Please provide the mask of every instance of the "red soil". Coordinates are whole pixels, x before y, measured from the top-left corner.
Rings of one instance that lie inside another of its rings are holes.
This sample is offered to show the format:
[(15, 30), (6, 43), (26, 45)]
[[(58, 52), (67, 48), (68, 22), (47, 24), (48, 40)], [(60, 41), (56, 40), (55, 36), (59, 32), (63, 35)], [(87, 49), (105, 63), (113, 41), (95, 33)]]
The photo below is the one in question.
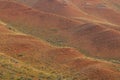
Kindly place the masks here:
[(77, 17), (83, 17), (87, 19), (89, 18), (91, 21), (91, 19), (98, 20), (102, 20), (103, 22), (103, 19), (98, 18), (91, 16), (87, 14), (83, 11), (79, 9), (76, 5), (72, 4), (71, 2), (66, 0), (67, 1), (63, 0), (51, 0), (53, 1), (45, 0), (37, 0), (33, 1), (31, 0), (27, 0), (23, 1), (23, 0), (18, 1), (20, 0), (15, 0), (15, 1), (24, 3), (26, 6), (26, 4), (35, 9), (46, 12), (55, 14), (63, 16), (70, 18)]
[[(80, 27), (75, 31), (73, 32), (75, 33), (71, 35), (75, 35), (73, 39), (77, 39), (73, 42), (75, 43), (74, 46), (76, 46), (78, 44), (82, 44), (79, 46), (79, 45), (77, 46), (81, 47), (82, 47), (87, 50), (91, 53), (91, 55), (99, 57), (99, 56), (107, 58), (109, 57), (110, 58), (119, 59), (120, 54), (119, 56), (119, 54), (120, 50), (119, 52), (120, 48), (119, 50), (120, 44), (119, 45), (120, 41), (120, 32), (118, 32), (118, 31), (107, 28), (105, 27), (107, 26), (102, 25), (98, 25), (84, 24), (86, 25), (82, 25), (84, 26), (80, 28)], [(80, 36), (82, 37), (79, 37)]]
[[(95, 67), (91, 66), (91, 68), (89, 65), (89, 67), (83, 70), (84, 71), (80, 73), (86, 76), (88, 76), (88, 79), (95, 80), (97, 79), (95, 78), (98, 77), (99, 77), (97, 80), (119, 80), (120, 78), (120, 76), (116, 74), (118, 74), (118, 73), (114, 71), (108, 69), (102, 68), (99, 66), (93, 66)], [(86, 71), (87, 73), (88, 74), (85, 73)]]
[[(39, 39), (39, 40), (31, 36), (30, 36), (16, 32), (11, 31), (4, 26), (1, 25), (0, 28), (1, 29), (0, 36), (0, 52), (5, 53), (10, 56), (27, 63), (31, 64), (31, 65), (36, 67), (39, 68), (43, 65), (48, 69), (51, 67), (54, 68), (51, 70), (58, 71), (62, 71), (59, 73), (64, 73), (70, 71), (76, 71), (68, 74), (66, 75), (75, 75), (72, 77), (76, 77), (77, 80), (78, 80), (85, 77), (90, 79), (91, 80), (96, 80), (105, 79), (109, 80), (114, 79), (119, 80), (120, 73), (114, 69), (111, 70), (111, 67), (113, 67), (113, 65), (108, 63), (96, 61), (97, 60), (92, 60), (84, 58), (84, 56), (80, 53), (74, 49), (72, 48), (59, 48), (52, 46), (49, 44), (44, 42)], [(100, 64), (100, 69), (96, 68), (93, 66), (91, 66), (96, 64)], [(105, 74), (103, 73), (107, 73), (107, 75), (102, 75), (100, 74)], [(81, 75), (76, 76), (76, 73)], [(91, 77), (91, 72), (94, 75), (92, 76)], [(84, 73), (86, 75), (84, 75), (80, 73)], [(110, 66), (108, 67), (106, 69), (106, 66)], [(97, 74), (97, 76), (93, 76)], [(104, 64), (106, 65), (101, 65)], [(110, 76), (112, 77), (107, 77)], [(7, 32), (4, 32), (5, 31)]]
[[(79, 51), (78, 53), (78, 51), (71, 48), (58, 48), (50, 50), (47, 54), (52, 57), (53, 61), (58, 62), (56, 63), (60, 62), (58, 63), (64, 63), (68, 62), (77, 57), (83, 58), (81, 57), (83, 57), (82, 53), (81, 55)], [(53, 54), (53, 52), (54, 52), (54, 53)]]
[(114, 24), (118, 24), (119, 26), (120, 22), (119, 24), (120, 16), (119, 17), (120, 13), (118, 13), (118, 12), (113, 9), (115, 8), (111, 8), (109, 4), (110, 3), (106, 4), (106, 2), (109, 2), (109, 0), (107, 1), (103, 1), (105, 0), (101, 1), (103, 0), (72, 0), (74, 4), (76, 4), (79, 8), (87, 13), (100, 18), (105, 19), (109, 22), (113, 23)]
[[(119, 40), (120, 34), (118, 31), (108, 28), (110, 26), (102, 25), (96, 25), (92, 23), (87, 24), (83, 22), (80, 23), (66, 18), (46, 13), (35, 11), (37, 10), (32, 10), (32, 9), (25, 6), (10, 2), (2, 1), (0, 1), (0, 18), (5, 21), (12, 24), (19, 26), (14, 28), (20, 30), (26, 33), (31, 34), (35, 36), (40, 37), (37, 35), (40, 35), (45, 36), (45, 40), (47, 38), (51, 38), (51, 36), (55, 36), (54, 37), (59, 35), (63, 37), (62, 38), (66, 37), (65, 41), (66, 40), (70, 41), (69, 42), (65, 42), (69, 45), (79, 48), (83, 48), (90, 52), (90, 55), (95, 56), (103, 57), (112, 58), (118, 59), (120, 57), (119, 52), (120, 44)], [(51, 68), (56, 71), (56, 72), (60, 70), (60, 74), (61, 73), (69, 72), (68, 76), (70, 76), (76, 77), (76, 80), (82, 79), (97, 80), (119, 80), (120, 78), (120, 73), (117, 68), (115, 70), (115, 66), (116, 66), (120, 67), (120, 65), (109, 63), (102, 61), (97, 61), (94, 59), (88, 59), (79, 52), (73, 48), (59, 48), (52, 46), (49, 44), (41, 40), (31, 36), (16, 32), (13, 32), (9, 27), (9, 29), (5, 26), (0, 25), (0, 52), (5, 53), (10, 56), (30, 64), (35, 67), (40, 68), (43, 64), (47, 69), (51, 67)], [(54, 29), (58, 30), (58, 32), (56, 36), (56, 32), (50, 30)]]
[(48, 0), (39, 0), (33, 7), (42, 11), (43, 11), (47, 12), (61, 15), (69, 17), (76, 16), (74, 17), (80, 16), (84, 16), (82, 15), (86, 16), (84, 14), (77, 9), (68, 4), (61, 1), (55, 0), (50, 1)]
[(120, 44), (119, 40), (120, 34), (118, 31), (108, 28), (112, 26), (104, 25), (96, 25), (92, 23), (84, 22), (79, 22), (55, 15), (50, 14), (42, 12), (37, 11), (22, 5), (15, 3), (11, 2), (1, 1), (0, 4), (0, 18), (5, 21), (15, 25), (15, 28), (25, 33), (30, 34), (34, 36), (39, 37), (47, 41), (49, 40), (59, 43), (59, 40), (63, 41), (63, 44), (71, 46), (76, 48), (80, 50), (82, 49), (86, 50), (82, 53), (86, 53), (87, 51), (87, 55), (98, 56), (96, 57), (103, 58), (108, 58), (119, 59), (120, 55), (119, 53), (120, 49)]

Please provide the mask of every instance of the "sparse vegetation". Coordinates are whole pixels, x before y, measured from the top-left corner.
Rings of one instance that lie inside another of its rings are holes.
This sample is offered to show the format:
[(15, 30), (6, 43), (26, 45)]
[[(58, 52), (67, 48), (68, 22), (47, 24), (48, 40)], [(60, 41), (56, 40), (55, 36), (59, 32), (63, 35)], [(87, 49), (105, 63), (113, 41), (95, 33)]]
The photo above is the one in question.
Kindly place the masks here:
[[(15, 0), (20, 2), (18, 3), (11, 0), (0, 0), (0, 21), (0, 36), (0, 80), (120, 80), (120, 67), (119, 62), (120, 64), (119, 58), (120, 46), (119, 19), (120, 21), (119, 13), (111, 9), (113, 8), (108, 8), (108, 4), (103, 4), (102, 0), (77, 0), (76, 4), (76, 0), (64, 0), (62, 3), (62, 0), (51, 0), (53, 1), (47, 0)], [(41, 8), (47, 9), (50, 13), (42, 12), (37, 9), (41, 7), (38, 6), (43, 6)], [(20, 4), (21, 1), (27, 3), (30, 7)], [(38, 8), (34, 9), (33, 10), (33, 6), (32, 2), (34, 2)], [(94, 5), (90, 4), (94, 2)], [(50, 7), (49, 4), (53, 4)], [(55, 12), (57, 14), (51, 14)], [(43, 3), (40, 5), (41, 1)], [(75, 1), (74, 3), (70, 1)], [(49, 8), (52, 7), (52, 10)]]
[[(0, 69), (1, 73), (0, 71), (0, 77), (1, 79), (5, 79), (6, 80), (6, 79), (13, 80), (11, 79), (16, 80), (31, 80), (40, 79), (45, 80), (43, 79), (52, 80), (56, 80), (56, 79), (55, 75), (52, 75), (46, 72), (37, 70), (38, 69), (34, 69), (34, 68), (23, 63), (19, 61), (17, 62), (19, 63), (12, 62), (16, 59), (14, 59), (8, 56), (4, 56), (6, 55), (0, 53)], [(31, 77), (32, 76), (34, 77)]]

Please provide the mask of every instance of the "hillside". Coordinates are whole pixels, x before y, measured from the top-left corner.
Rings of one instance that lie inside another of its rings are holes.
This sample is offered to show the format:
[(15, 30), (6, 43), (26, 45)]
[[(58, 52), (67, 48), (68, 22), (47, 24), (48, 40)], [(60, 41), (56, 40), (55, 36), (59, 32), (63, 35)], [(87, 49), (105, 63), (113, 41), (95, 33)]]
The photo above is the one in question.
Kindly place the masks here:
[(34, 4), (33, 5), (26, 4), (32, 7), (33, 8), (38, 9), (38, 10), (47, 12), (56, 14), (68, 17), (78, 19), (78, 18), (82, 19), (80, 18), (87, 20), (89, 19), (91, 21), (101, 22), (105, 22), (119, 25), (120, 15), (119, 17), (120, 13), (118, 12), (119, 10), (119, 0), (115, 1), (111, 0), (91, 0), (93, 1), (89, 0), (51, 0), (53, 1), (46, 0), (42, 0), (34, 1), (34, 3), (32, 1), (32, 0), (27, 1), (28, 0), (24, 1), (21, 1), (25, 4), (28, 3), (32, 3)]
[[(81, 15), (80, 19), (76, 18), (76, 19), (71, 18), (57, 14), (53, 14), (52, 12), (43, 11), (31, 7), (29, 7), (34, 5), (32, 4), (38, 3), (37, 0), (33, 1), (34, 0), (22, 0), (19, 2), (23, 1), (22, 4), (18, 2), (15, 2), (7, 0), (0, 0), (0, 79), (3, 80), (120, 80), (120, 53), (119, 55), (120, 49), (120, 34), (119, 29), (120, 29), (118, 24), (106, 22), (102, 21), (98, 22), (94, 19), (86, 16)], [(56, 1), (63, 4), (62, 0), (54, 0), (56, 5)], [(68, 10), (68, 6), (65, 11), (67, 11), (72, 10), (70, 5)], [(70, 13), (67, 13), (67, 14), (63, 13), (63, 15), (66, 15)], [(96, 1), (94, 4), (98, 1), (100, 0), (93, 0)], [(64, 11), (62, 8), (60, 12)], [(85, 18), (89, 18), (87, 20), (83, 19)], [(43, 1), (49, 1), (47, 0), (40, 0)], [(113, 7), (109, 8), (113, 10)], [(25, 4), (24, 3), (23, 5), (24, 1), (26, 1)], [(88, 0), (83, 0), (86, 1), (90, 1)], [(50, 7), (46, 6), (46, 8)], [(43, 3), (46, 5), (48, 4)], [(56, 6), (59, 5), (58, 3)], [(69, 16), (72, 15), (71, 13)], [(45, 5), (40, 5), (43, 6)], [(76, 16), (76, 11), (75, 14)], [(90, 20), (92, 19), (93, 21)]]
[(110, 7), (114, 9), (118, 12), (120, 11), (120, 3), (119, 5), (120, 1), (120, 0), (115, 0), (117, 1), (111, 0), (104, 0), (105, 3)]
[[(113, 4), (117, 2), (118, 1), (106, 0), (70, 0), (76, 5), (83, 11), (90, 14), (91, 15), (104, 19), (111, 23), (115, 24), (120, 25), (119, 22), (120, 18), (119, 14), (120, 16), (120, 14), (117, 9), (117, 12), (114, 7), (111, 5), (115, 5)], [(119, 6), (119, 1), (118, 4)]]
[[(94, 21), (98, 21), (99, 23), (99, 20), (107, 22), (105, 20), (92, 16), (79, 9), (76, 5), (72, 4), (70, 1), (66, 0), (51, 0), (53, 1), (45, 0), (38, 0), (33, 2), (33, 0), (23, 0), (25, 1), (21, 0), (15, 0), (13, 1), (20, 2), (25, 5), (27, 5), (37, 10), (42, 11), (49, 13), (58, 14), (56, 15), (64, 16), (69, 18), (80, 17), (84, 18), (85, 20), (90, 19), (92, 21), (94, 18)], [(30, 3), (33, 5), (28, 4)]]
[[(17, 1), (17, 2), (25, 4), (30, 6), (34, 6), (39, 0), (14, 0), (12, 1)], [(9, 1), (10, 1), (11, 0), (9, 0)]]
[(50, 80), (55, 80), (58, 78), (56, 76), (43, 71), (41, 71), (30, 66), (31, 65), (26, 65), (26, 64), (20, 61), (18, 61), (18, 60), (11, 57), (4, 55), (6, 54), (0, 53), (0, 79), (3, 80), (35, 80), (38, 79), (36, 80), (42, 79), (43, 80), (50, 79), (48, 80), (52, 79)]
[[(119, 38), (120, 35), (118, 31), (111, 28), (111, 25), (109, 25), (97, 24), (84, 21), (79, 22), (72, 20), (59, 16), (46, 13), (34, 10), (34, 9), (15, 3), (11, 2), (2, 1), (0, 7), (0, 19), (8, 23), (8, 26), (13, 26), (13, 28), (17, 29), (17, 30), (27, 34), (30, 34), (37, 37), (47, 41), (55, 45), (64, 46), (71, 46), (76, 48), (86, 55), (92, 56), (100, 58), (112, 59), (119, 60)], [(37, 15), (32, 15), (35, 14)], [(97, 45), (100, 44), (102, 45)], [(114, 27), (113, 25), (112, 27)], [(109, 40), (109, 44), (108, 42)], [(31, 21), (32, 20), (34, 21)]]
[[(14, 80), (21, 79), (25, 79), (29, 80), (30, 79), (34, 80), (38, 79), (47, 80), (55, 80), (59, 79), (61, 80), (68, 79), (66, 80), (73, 79), (77, 79), (77, 80), (81, 79), (82, 80), (87, 79), (94, 80), (92, 79), (100, 80), (106, 78), (104, 79), (110, 80), (114, 79), (119, 80), (120, 73), (119, 72), (119, 65), (117, 64), (113, 64), (108, 62), (96, 60), (94, 59), (88, 58), (83, 55), (76, 50), (72, 48), (61, 48), (52, 46), (49, 44), (41, 40), (25, 34), (23, 34), (14, 30), (14, 29), (9, 28), (7, 27), (4, 22), (4, 27), (3, 25), (3, 21), (2, 24), (0, 26), (1, 30), (0, 35), (0, 53), (0, 64), (1, 70), (0, 68), (1, 74), (1, 78), (6, 80), (6, 79), (10, 80), (11, 78)], [(94, 76), (89, 76), (96, 74), (96, 71), (98, 75)], [(101, 74), (105, 72), (107, 75)], [(14, 75), (14, 74), (18, 74), (19, 75)], [(4, 70), (5, 72), (2, 71)], [(92, 72), (90, 71), (93, 70)], [(80, 75), (75, 75), (78, 74)], [(77, 73), (76, 71), (77, 69)], [(72, 70), (72, 74), (71, 72)]]

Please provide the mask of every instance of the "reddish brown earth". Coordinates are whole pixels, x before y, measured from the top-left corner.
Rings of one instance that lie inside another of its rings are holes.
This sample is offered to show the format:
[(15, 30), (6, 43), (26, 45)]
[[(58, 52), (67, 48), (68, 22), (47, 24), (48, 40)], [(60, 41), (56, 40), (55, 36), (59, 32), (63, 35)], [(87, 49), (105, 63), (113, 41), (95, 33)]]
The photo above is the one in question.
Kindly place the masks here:
[(61, 15), (69, 17), (80, 18), (84, 18), (85, 20), (90, 19), (92, 21), (97, 21), (95, 20), (102, 22), (109, 22), (114, 24), (118, 24), (119, 26), (119, 3), (120, 1), (119, 0), (113, 1), (115, 0), (91, 0), (93, 1), (89, 0), (51, 0), (53, 1), (45, 0), (34, 0), (36, 1), (28, 0), (15, 0), (13, 1), (22, 2), (24, 4), (26, 4), (36, 9), (41, 10), (43, 11), (52, 13)]
[[(77, 80), (82, 79), (87, 79), (94, 80), (92, 79), (99, 80), (104, 79), (111, 80), (115, 78), (116, 80), (120, 80), (119, 79), (120, 74), (115, 67), (119, 66), (115, 64), (108, 63), (85, 58), (83, 55), (74, 49), (72, 48), (59, 48), (49, 45), (51, 44), (46, 43), (43, 41), (37, 39), (31, 36), (16, 32), (11, 31), (4, 26), (2, 25), (0, 25), (1, 32), (0, 33), (0, 52), (5, 53), (5, 54), (22, 61), (31, 65), (38, 69), (43, 70), (46, 68), (45, 71), (51, 69), (49, 70), (56, 72), (58, 75), (59, 73), (57, 72), (63, 73), (66, 79), (68, 74), (70, 76), (69, 78), (73, 77), (74, 79), (76, 78)], [(98, 75), (95, 77), (90, 76), (91, 74), (96, 74), (96, 72), (92, 72), (96, 70)], [(105, 72), (106, 74), (107, 72), (107, 76), (105, 76), (101, 74)], [(80, 75), (76, 75), (76, 70), (78, 70), (77, 73), (77, 74), (81, 74)], [(69, 73), (69, 71), (75, 71), (75, 72)], [(112, 75), (110, 78), (108, 77), (111, 75)], [(95, 68), (93, 67), (98, 66)], [(91, 72), (92, 69), (93, 71)], [(102, 66), (103, 65), (105, 66)], [(48, 66), (50, 67), (47, 67)], [(82, 74), (83, 73), (85, 74)]]
[[(115, 26), (108, 24), (93, 23), (88, 21), (82, 20), (79, 21), (70, 19), (54, 14), (44, 12), (33, 9), (21, 4), (14, 2), (4, 1), (0, 1), (0, 18), (3, 22), (0, 21), (1, 25), (0, 26), (0, 52), (5, 54), (32, 66), (36, 69), (51, 73), (52, 74), (60, 75), (64, 77), (65, 79), (86, 80), (119, 80), (120, 78), (120, 73), (119, 69), (120, 69), (119, 61), (118, 61), (120, 56), (119, 51), (120, 53), (120, 33), (117, 29), (116, 31), (116, 26)], [(56, 47), (48, 43), (49, 42), (58, 46), (64, 46), (63, 47)], [(102, 59), (109, 59), (111, 61), (106, 61)], [(96, 59), (96, 57), (101, 59)], [(117, 62), (118, 63), (113, 63), (113, 62)], [(86, 57), (86, 56), (90, 56), (90, 57)], [(92, 56), (93, 58), (89, 58)], [(65, 46), (67, 46), (69, 47), (64, 47)], [(78, 49), (79, 51), (75, 50)]]
[(105, 0), (106, 4), (111, 8), (112, 8), (118, 12), (120, 12), (120, 3), (119, 5), (120, 1), (120, 0)]
[[(92, 21), (94, 18), (95, 21), (102, 20), (100, 21), (105, 21), (105, 20), (92, 16), (87, 14), (83, 11), (79, 9), (80, 8), (75, 5), (71, 3), (72, 2), (65, 0), (67, 1), (63, 0), (51, 0), (53, 1), (45, 0), (35, 0), (34, 2), (31, 0), (24, 0), (26, 1), (20, 0), (22, 1), (18, 0), (14, 0), (14, 1), (21, 2), (24, 4), (25, 4), (35, 9), (49, 13), (51, 13), (63, 16), (70, 18), (78, 17), (85, 18), (86, 21), (88, 19)], [(47, 7), (44, 7), (45, 6)]]
[(120, 13), (119, 12), (114, 10), (115, 9), (110, 7), (110, 3), (107, 3), (111, 1), (105, 0), (107, 1), (101, 0), (91, 0), (93, 1), (89, 0), (70, 0), (75, 4), (82, 10), (87, 13), (100, 18), (105, 19), (109, 22), (113, 23), (114, 24), (120, 25), (119, 23), (120, 17)]
[[(39, 0), (33, 7), (42, 11), (48, 12), (61, 15), (70, 17), (75, 16), (76, 17), (81, 16), (85, 15), (84, 16), (86, 15), (79, 10), (64, 2), (57, 0), (51, 0), (53, 1), (45, 0)], [(47, 7), (44, 7), (45, 6)]]
[[(112, 26), (108, 25), (96, 24), (83, 21), (79, 22), (62, 17), (55, 15), (50, 14), (34, 10), (25, 6), (21, 5), (15, 3), (2, 1), (0, 7), (0, 18), (4, 21), (9, 22), (9, 25), (13, 25), (14, 28), (25, 33), (30, 34), (37, 37), (41, 38), (56, 45), (65, 45), (74, 47), (81, 51), (85, 54), (90, 55), (88, 56), (93, 56), (101, 58), (115, 59), (119, 59), (119, 49), (120, 51), (119, 39), (120, 35), (118, 31), (110, 28)], [(113, 25), (112, 27), (114, 27)], [(7, 7), (8, 6), (10, 7)], [(33, 15), (34, 14), (36, 15)], [(32, 20), (34, 21), (31, 21)]]
[[(111, 1), (105, 0), (91, 0), (93, 1), (89, 0), (51, 0), (53, 1), (45, 0), (37, 0), (39, 1), (34, 1), (34, 4), (32, 1), (33, 5), (32, 6), (30, 5), (32, 7), (39, 10), (51, 13), (58, 14), (60, 15), (69, 17), (74, 18), (80, 18), (80, 19), (82, 18), (86, 20), (90, 19), (89, 20), (91, 21), (104, 22), (109, 22), (113, 24), (119, 25), (120, 13), (117, 11), (120, 11), (115, 9), (119, 9), (119, 0), (118, 1), (114, 1), (110, 0)], [(26, 1), (22, 1), (26, 4), (27, 1), (27, 3), (29, 5), (28, 3), (32, 3), (31, 2), (26, 0)]]

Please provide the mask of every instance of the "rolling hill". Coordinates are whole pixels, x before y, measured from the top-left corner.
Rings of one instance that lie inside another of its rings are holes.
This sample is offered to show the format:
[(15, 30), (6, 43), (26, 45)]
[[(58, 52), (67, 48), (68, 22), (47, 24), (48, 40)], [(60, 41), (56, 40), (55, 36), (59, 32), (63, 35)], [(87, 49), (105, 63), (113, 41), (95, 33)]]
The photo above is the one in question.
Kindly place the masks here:
[[(94, 21), (98, 21), (98, 23), (101, 19), (101, 21), (105, 21), (106, 22), (105, 20), (98, 18), (94, 16), (92, 16), (79, 9), (76, 5), (72, 4), (70, 1), (66, 0), (51, 0), (53, 1), (45, 0), (38, 0), (33, 2), (33, 0), (23, 0), (25, 1), (21, 0), (13, 0), (17, 2), (23, 2), (21, 3), (29, 6), (35, 9), (49, 13), (58, 14), (56, 15), (64, 16), (69, 18), (80, 17), (84, 18), (85, 20), (90, 19), (92, 21), (94, 18)], [(33, 5), (28, 4), (30, 3)]]
[(44, 80), (48, 79), (55, 80), (58, 78), (56, 76), (43, 71), (41, 71), (30, 66), (31, 65), (26, 65), (26, 64), (22, 62), (17, 60), (18, 59), (13, 58), (2, 53), (0, 53), (0, 79), (3, 80), (37, 80), (35, 79), (39, 80), (40, 79)]
[[(81, 18), (86, 20), (90, 19), (90, 21), (103, 22), (105, 22), (119, 25), (120, 15), (119, 17), (120, 13), (118, 12), (119, 6), (119, 0), (116, 1), (110, 0), (111, 1), (107, 0), (91, 0), (93, 1), (89, 0), (51, 0), (53, 1), (46, 0), (42, 0), (34, 1), (34, 3), (30, 1), (33, 1), (31, 0), (27, 1), (27, 0), (25, 1), (21, 0), (24, 4), (29, 3), (33, 3), (33, 5), (26, 4), (32, 7), (33, 8), (38, 9), (38, 10), (47, 12), (68, 17), (78, 19), (78, 18), (82, 19)], [(108, 13), (110, 14), (107, 14)]]
[[(40, 10), (29, 7), (34, 5), (36, 3), (38, 4), (39, 0), (33, 0), (35, 1), (29, 0), (25, 0), (25, 3), (29, 5), (28, 7), (27, 5), (16, 2), (6, 0), (0, 0), (0, 79), (5, 80), (119, 80), (120, 78), (120, 53), (119, 55), (120, 49), (120, 38), (119, 25), (114, 23), (114, 24), (102, 21), (100, 21), (104, 23), (89, 21), (91, 20), (85, 20), (82, 18), (78, 20), (72, 18), (66, 17), (69, 11), (75, 9), (77, 9), (67, 5), (66, 11), (61, 17), (61, 15), (57, 13), (53, 14), (52, 12), (46, 11), (44, 12)], [(56, 4), (61, 2), (64, 8), (62, 0), (52, 0), (54, 1), (50, 4)], [(69, 15), (73, 17), (73, 14), (77, 15), (76, 14), (76, 12), (74, 13)], [(86, 18), (90, 18), (89, 17), (81, 15), (79, 15)], [(58, 9), (61, 10), (59, 13), (65, 11), (62, 9)], [(40, 3), (45, 1), (49, 0), (41, 0)], [(45, 4), (40, 6), (43, 6), (48, 4)], [(44, 9), (49, 8), (48, 6)], [(96, 21), (96, 20), (92, 18), (89, 19), (92, 19)], [(20, 0), (18, 1), (23, 1), (24, 0)], [(60, 5), (58, 4), (55, 6)], [(96, 0), (97, 3), (98, 0)]]
[[(74, 47), (81, 51), (83, 53), (87, 55), (96, 57), (100, 58), (113, 59), (119, 60), (119, 35), (120, 37), (119, 31), (115, 30), (112, 28), (111, 27), (111, 25), (99, 24), (89, 22), (80, 20), (82, 21), (81, 22), (79, 21), (71, 20), (64, 17), (59, 16), (43, 12), (37, 11), (31, 8), (12, 2), (1, 1), (0, 10), (0, 19), (8, 23), (8, 26), (12, 26), (19, 31), (23, 32), (24, 33), (32, 35), (47, 41), (53, 44), (61, 46), (69, 46)], [(37, 15), (32, 15), (35, 14)], [(108, 42), (109, 40), (109, 44)]]
[(113, 2), (112, 4), (112, 0), (70, 0), (75, 4), (76, 4), (79, 8), (85, 12), (97, 17), (104, 19), (111, 23), (115, 24), (120, 25), (119, 23), (120, 17), (120, 12), (119, 14), (118, 9), (117, 11), (114, 9), (117, 9), (111, 6), (112, 5), (118, 1), (113, 1)]
[[(104, 61), (101, 61), (90, 58), (88, 58), (83, 55), (76, 50), (72, 48), (61, 48), (53, 46), (47, 43), (29, 35), (23, 34), (12, 29), (7, 27), (4, 22), (4, 26), (2, 23), (0, 26), (1, 30), (0, 35), (0, 59), (0, 67), (1, 79), (8, 80), (12, 79), (15, 80), (21, 79), (32, 80), (40, 79), (45, 80), (61, 80), (68, 79), (66, 80), (73, 79), (78, 79), (76, 80), (82, 79), (80, 80), (88, 79), (92, 80), (94, 79), (98, 80), (105, 79), (110, 80), (114, 79), (119, 80), (120, 76), (119, 69), (119, 64), (115, 64)], [(89, 76), (95, 74), (99, 74), (95, 76)], [(107, 73), (107, 75), (102, 74), (104, 73)], [(13, 75), (16, 74), (18, 75)], [(77, 73), (76, 71), (77, 69)]]

